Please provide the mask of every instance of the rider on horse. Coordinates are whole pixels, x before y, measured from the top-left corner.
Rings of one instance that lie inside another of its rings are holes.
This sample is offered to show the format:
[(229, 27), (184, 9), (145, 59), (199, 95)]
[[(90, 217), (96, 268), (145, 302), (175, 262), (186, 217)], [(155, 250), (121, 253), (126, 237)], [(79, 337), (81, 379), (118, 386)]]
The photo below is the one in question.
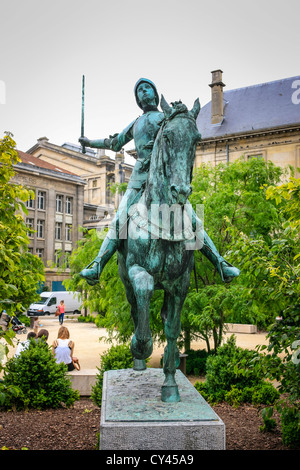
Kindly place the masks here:
[[(158, 110), (159, 98), (157, 90), (153, 82), (148, 79), (140, 78), (136, 84), (134, 90), (137, 104), (143, 110), (143, 114), (134, 121), (120, 133), (114, 135), (109, 138), (97, 140), (90, 140), (85, 137), (79, 138), (79, 142), (83, 145), (87, 147), (106, 149), (112, 150), (116, 152), (133, 139), (135, 143), (137, 158), (126, 192), (120, 204), (115, 218), (102, 244), (97, 256), (89, 266), (81, 271), (80, 275), (87, 280), (91, 286), (97, 283), (104, 267), (114, 253), (118, 249), (119, 243), (122, 238), (122, 227), (127, 221), (128, 210), (131, 205), (136, 202), (143, 189), (148, 176), (149, 166), (153, 145), (158, 132), (164, 120), (164, 114)], [(210, 238), (204, 230), (204, 238), (201, 232), (202, 247), (200, 250), (212, 263), (215, 266), (224, 282), (229, 282), (235, 277), (239, 275), (240, 271), (229, 263), (221, 256)], [(197, 226), (202, 227), (201, 221)]]

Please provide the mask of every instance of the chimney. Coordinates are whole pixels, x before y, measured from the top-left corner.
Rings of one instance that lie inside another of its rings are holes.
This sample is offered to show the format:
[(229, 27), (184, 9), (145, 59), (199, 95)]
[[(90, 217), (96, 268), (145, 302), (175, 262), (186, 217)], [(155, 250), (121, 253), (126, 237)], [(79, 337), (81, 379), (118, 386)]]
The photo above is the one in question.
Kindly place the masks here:
[(97, 150), (96, 154), (98, 159), (104, 158), (105, 156), (105, 150), (103, 149), (97, 149)]
[(41, 137), (37, 139), (37, 142), (41, 145), (48, 144), (46, 143), (50, 140), (46, 137)]
[(223, 87), (226, 85), (222, 81), (222, 75), (223, 71), (219, 69), (212, 72), (212, 82), (209, 86), (211, 87), (211, 124), (221, 124), (223, 120)]

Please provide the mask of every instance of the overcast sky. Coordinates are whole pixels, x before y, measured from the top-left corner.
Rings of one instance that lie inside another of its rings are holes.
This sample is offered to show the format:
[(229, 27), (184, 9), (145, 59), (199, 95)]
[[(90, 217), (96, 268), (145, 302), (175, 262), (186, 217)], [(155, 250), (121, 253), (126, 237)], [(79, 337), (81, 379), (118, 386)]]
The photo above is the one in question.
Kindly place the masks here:
[[(25, 151), (34, 145), (39, 137), (47, 136), (51, 143), (61, 145), (65, 142), (77, 143), (80, 135), (81, 103), (81, 83), (83, 73), (86, 81), (85, 104), (85, 135), (90, 138), (103, 138), (120, 131), (140, 114), (133, 95), (134, 84), (141, 77), (150, 78), (169, 102), (180, 99), (190, 107), (198, 96), (202, 106), (210, 100), (211, 71), (219, 68), (223, 69), (223, 80), (227, 90), (299, 75), (300, 23), (300, 0), (252, 0), (247, 2), (240, 0), (215, 1), (192, 0), (27, 0), (0, 0), (1, 23), (0, 32), (1, 63), (0, 70), (0, 138), (5, 130), (12, 132), (18, 149)], [(125, 149), (134, 148), (130, 142)]]

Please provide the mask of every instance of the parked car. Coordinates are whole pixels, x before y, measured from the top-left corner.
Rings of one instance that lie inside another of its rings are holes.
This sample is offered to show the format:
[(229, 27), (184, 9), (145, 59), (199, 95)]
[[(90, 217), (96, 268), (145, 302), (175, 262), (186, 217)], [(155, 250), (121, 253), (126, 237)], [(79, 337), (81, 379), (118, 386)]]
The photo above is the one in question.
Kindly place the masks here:
[(40, 300), (30, 305), (27, 311), (27, 316), (37, 316), (55, 314), (57, 307), (63, 299), (65, 306), (65, 313), (81, 314), (81, 306), (80, 293), (76, 292), (58, 291), (56, 292), (42, 292), (40, 295)]

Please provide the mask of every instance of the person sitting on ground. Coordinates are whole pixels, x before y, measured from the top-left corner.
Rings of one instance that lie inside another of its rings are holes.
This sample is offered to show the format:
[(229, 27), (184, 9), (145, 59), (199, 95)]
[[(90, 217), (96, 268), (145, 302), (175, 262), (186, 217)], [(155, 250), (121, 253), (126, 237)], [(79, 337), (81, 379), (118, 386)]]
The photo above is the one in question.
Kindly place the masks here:
[(38, 333), (36, 337), (36, 339), (37, 343), (39, 341), (44, 341), (46, 344), (49, 336), (49, 334), (48, 330), (44, 329), (41, 329)]
[(26, 350), (29, 346), (31, 339), (32, 339), (36, 338), (36, 334), (32, 331), (33, 332), (29, 332), (27, 336), (27, 340), (18, 343), (15, 354), (14, 356), (17, 357), (21, 354), (22, 351)]
[(80, 368), (79, 362), (77, 358), (73, 356), (74, 350), (74, 346), (75, 346), (74, 342), (70, 340), (70, 334), (68, 328), (61, 326), (58, 332), (57, 340), (54, 340), (52, 347), (53, 354), (55, 357), (57, 363), (65, 363), (67, 366), (69, 372), (75, 369), (79, 370)]

